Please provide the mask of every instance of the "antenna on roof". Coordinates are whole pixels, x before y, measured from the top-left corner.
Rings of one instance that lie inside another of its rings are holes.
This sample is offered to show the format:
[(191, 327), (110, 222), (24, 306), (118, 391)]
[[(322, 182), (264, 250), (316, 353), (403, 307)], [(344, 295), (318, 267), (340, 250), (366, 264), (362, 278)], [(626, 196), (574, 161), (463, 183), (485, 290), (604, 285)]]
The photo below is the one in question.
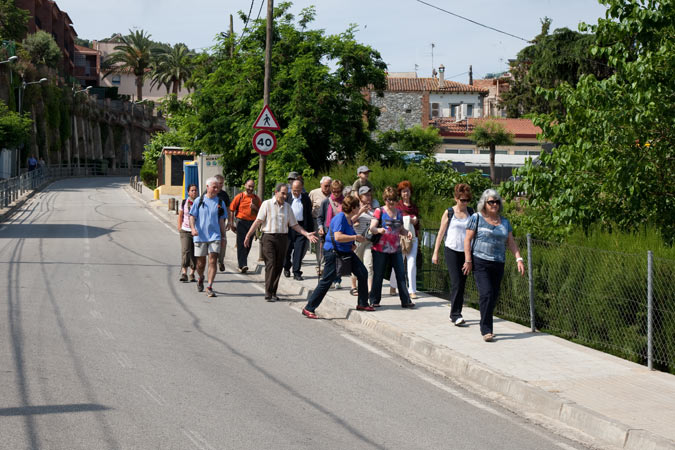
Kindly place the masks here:
[(432, 76), (434, 76), (433, 73), (435, 71), (434, 60), (434, 51), (435, 45), (432, 41), (431, 46), (431, 53), (432, 71)]

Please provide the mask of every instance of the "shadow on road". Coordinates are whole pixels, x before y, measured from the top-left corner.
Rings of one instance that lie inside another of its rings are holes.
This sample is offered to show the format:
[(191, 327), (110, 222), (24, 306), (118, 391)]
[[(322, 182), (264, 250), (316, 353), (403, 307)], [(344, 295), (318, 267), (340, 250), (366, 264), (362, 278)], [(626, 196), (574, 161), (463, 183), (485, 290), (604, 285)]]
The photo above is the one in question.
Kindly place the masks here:
[(0, 231), (0, 239), (37, 239), (56, 238), (60, 239), (67, 238), (81, 239), (83, 235), (92, 238), (111, 233), (113, 230), (94, 226), (90, 226), (79, 224), (51, 224), (25, 223), (23, 224), (6, 224)]
[(84, 404), (74, 404), (52, 405), (28, 406), (5, 408), (0, 408), (0, 417), (7, 416), (23, 416), (49, 414), (85, 412), (92, 411), (102, 411), (112, 409), (103, 405), (86, 403)]

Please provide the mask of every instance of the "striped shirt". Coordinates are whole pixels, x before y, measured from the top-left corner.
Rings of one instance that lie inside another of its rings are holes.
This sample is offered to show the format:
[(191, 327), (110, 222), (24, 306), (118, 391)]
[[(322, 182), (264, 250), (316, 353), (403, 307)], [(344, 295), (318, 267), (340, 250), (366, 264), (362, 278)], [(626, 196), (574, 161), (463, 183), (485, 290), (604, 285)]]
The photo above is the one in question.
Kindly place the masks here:
[(274, 199), (270, 199), (263, 202), (257, 215), (256, 220), (262, 221), (262, 226), (261, 228), (264, 233), (288, 233), (290, 227), (298, 224), (297, 220), (289, 204), (285, 202), (281, 205)]

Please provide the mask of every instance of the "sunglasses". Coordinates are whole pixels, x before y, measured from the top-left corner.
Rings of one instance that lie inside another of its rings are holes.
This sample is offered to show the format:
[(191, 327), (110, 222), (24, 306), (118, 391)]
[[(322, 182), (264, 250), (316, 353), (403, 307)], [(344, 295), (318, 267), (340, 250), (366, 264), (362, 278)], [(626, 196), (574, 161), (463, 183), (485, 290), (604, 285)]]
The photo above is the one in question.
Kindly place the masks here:
[(486, 202), (490, 205), (499, 205), (501, 203), (500, 200), (489, 200)]
[(462, 198), (458, 199), (461, 202), (466, 203), (470, 201), (470, 199), (460, 199)]

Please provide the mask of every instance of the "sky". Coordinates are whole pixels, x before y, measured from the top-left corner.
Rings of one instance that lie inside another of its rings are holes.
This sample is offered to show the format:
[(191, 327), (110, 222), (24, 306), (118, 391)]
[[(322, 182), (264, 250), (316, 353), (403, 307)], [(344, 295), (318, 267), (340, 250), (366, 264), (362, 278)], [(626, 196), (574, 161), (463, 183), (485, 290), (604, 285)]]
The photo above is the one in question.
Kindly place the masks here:
[[(490, 30), (430, 7), (415, 0), (294, 0), (291, 12), (297, 14), (304, 8), (314, 4), (317, 16), (310, 28), (325, 30), (327, 34), (339, 34), (355, 23), (358, 27), (357, 40), (379, 51), (390, 72), (411, 72), (417, 70), (418, 76), (429, 77), (433, 67), (446, 66), (446, 79), (468, 83), (468, 66), (473, 65), (474, 78), (481, 78), (488, 74), (508, 70), (508, 60), (516, 57), (519, 50), (528, 45), (525, 41)], [(251, 0), (119, 0), (112, 1), (72, 0), (56, 0), (59, 8), (68, 13), (80, 38), (91, 40), (105, 38), (117, 32), (127, 34), (129, 29), (142, 29), (151, 34), (153, 40), (171, 43), (183, 42), (193, 49), (205, 49), (213, 45), (215, 35), (229, 28), (229, 14), (234, 14), (234, 33), (240, 33), (244, 26), (237, 13), (242, 10), (247, 14), (252, 4)], [(541, 30), (540, 18), (552, 18), (552, 29), (566, 27), (577, 31), (579, 22), (594, 23), (605, 14), (606, 7), (593, 0), (423, 0), (443, 9), (528, 40), (537, 35)], [(253, 0), (253, 19), (263, 5), (260, 17), (265, 17), (267, 0)]]

